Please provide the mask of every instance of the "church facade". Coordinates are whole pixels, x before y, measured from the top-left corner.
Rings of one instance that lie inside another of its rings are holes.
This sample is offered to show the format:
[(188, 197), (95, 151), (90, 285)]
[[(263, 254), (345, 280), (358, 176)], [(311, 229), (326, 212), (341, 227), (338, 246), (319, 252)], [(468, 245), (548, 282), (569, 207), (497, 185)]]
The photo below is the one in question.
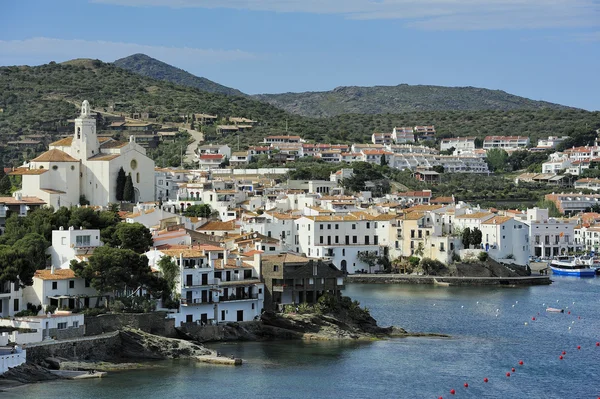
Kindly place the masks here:
[(145, 149), (134, 141), (132, 136), (128, 142), (122, 142), (107, 138), (98, 138), (96, 130), (96, 120), (91, 114), (89, 103), (86, 99), (82, 104), (81, 113), (75, 121), (75, 130), (73, 135), (50, 144), (49, 150), (29, 162), (28, 168), (21, 168), (11, 173), (22, 175), (22, 195), (38, 197), (56, 209), (62, 206), (74, 206), (79, 204), (81, 195), (92, 205), (103, 206), (118, 202), (116, 196), (116, 182), (119, 169), (123, 168), (127, 176), (131, 175), (135, 192), (135, 201), (154, 201), (154, 161), (147, 157)]

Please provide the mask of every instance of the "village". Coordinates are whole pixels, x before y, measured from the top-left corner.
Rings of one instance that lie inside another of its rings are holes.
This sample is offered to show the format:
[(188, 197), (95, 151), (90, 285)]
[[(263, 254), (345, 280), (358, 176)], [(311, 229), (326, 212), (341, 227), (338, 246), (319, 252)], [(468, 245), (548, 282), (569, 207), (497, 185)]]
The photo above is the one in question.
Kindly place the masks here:
[[(233, 151), (226, 145), (198, 143), (195, 153), (197, 169), (157, 168), (134, 133), (125, 142), (97, 134), (96, 118), (86, 100), (69, 136), (49, 144), (49, 149), (22, 166), (8, 171), (10, 176), (18, 176), (22, 185), (11, 197), (0, 197), (0, 230), (3, 234), (11, 218), (26, 218), (40, 209), (85, 208), (95, 212), (114, 210), (120, 224), (143, 226), (151, 240), (138, 254), (155, 277), (171, 276), (171, 296), (156, 298), (151, 310), (162, 310), (177, 328), (186, 325), (207, 326), (256, 320), (266, 311), (280, 312), (303, 303), (316, 303), (324, 294), (339, 296), (349, 275), (397, 274), (435, 274), (435, 269), (458, 263), (477, 263), (490, 259), (505, 268), (531, 274), (529, 263), (534, 259), (599, 250), (600, 213), (590, 212), (600, 205), (600, 194), (556, 193), (545, 195), (565, 217), (551, 216), (548, 209), (504, 210), (458, 201), (453, 196), (435, 197), (431, 191), (394, 191), (376, 196), (372, 190), (351, 192), (340, 183), (356, 174), (351, 164), (341, 167), (326, 180), (291, 180), (285, 163), (309, 156), (329, 162), (363, 162), (411, 170), (415, 179), (435, 183), (441, 173), (491, 173), (484, 158), (491, 149), (543, 151), (555, 148), (564, 138), (550, 137), (530, 149), (529, 137), (487, 137), (477, 149), (475, 137), (441, 139), (441, 150), (417, 144), (436, 135), (434, 126), (398, 127), (390, 133), (373, 133), (372, 144), (311, 144), (294, 135), (269, 136), (246, 151)], [(0, 347), (16, 343), (20, 352), (1, 355), (0, 373), (25, 361), (23, 345), (87, 336), (83, 310), (106, 307), (120, 295), (131, 298), (151, 296), (151, 290), (142, 287), (120, 291), (98, 291), (75, 265), (84, 265), (106, 246), (100, 228), (62, 225), (51, 231), (51, 245), (46, 251), (46, 264), (37, 265), (30, 284), (20, 280), (0, 281)], [(539, 176), (519, 175), (518, 179), (541, 179), (561, 181), (559, 172), (577, 176), (600, 158), (600, 146), (574, 148), (552, 155)], [(267, 156), (281, 164), (276, 167), (248, 169), (252, 156)], [(598, 190), (600, 180), (587, 178), (573, 182), (575, 189)], [(254, 121), (239, 117), (232, 126), (219, 126), (220, 131), (251, 128)]]

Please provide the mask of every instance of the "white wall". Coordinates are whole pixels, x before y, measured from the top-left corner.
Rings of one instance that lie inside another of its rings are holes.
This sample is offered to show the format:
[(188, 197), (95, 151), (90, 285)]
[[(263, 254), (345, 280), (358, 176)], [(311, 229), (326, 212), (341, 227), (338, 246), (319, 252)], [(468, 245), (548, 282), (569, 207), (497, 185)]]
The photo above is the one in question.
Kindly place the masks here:
[(20, 353), (10, 354), (5, 354), (7, 355), (0, 354), (0, 375), (7, 371), (11, 368), (18, 366), (26, 362), (26, 350), (22, 350)]

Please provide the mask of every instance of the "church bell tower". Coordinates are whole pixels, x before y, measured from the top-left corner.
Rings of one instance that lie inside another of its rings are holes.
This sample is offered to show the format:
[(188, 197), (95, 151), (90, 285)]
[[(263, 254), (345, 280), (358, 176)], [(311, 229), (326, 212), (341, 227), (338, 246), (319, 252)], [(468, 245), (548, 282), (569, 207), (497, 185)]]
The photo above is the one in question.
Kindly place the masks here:
[(91, 114), (90, 106), (88, 101), (84, 100), (82, 104), (80, 116), (75, 121), (75, 130), (71, 147), (73, 151), (72, 156), (78, 159), (87, 159), (96, 155), (99, 153), (99, 144), (96, 131), (96, 119)]

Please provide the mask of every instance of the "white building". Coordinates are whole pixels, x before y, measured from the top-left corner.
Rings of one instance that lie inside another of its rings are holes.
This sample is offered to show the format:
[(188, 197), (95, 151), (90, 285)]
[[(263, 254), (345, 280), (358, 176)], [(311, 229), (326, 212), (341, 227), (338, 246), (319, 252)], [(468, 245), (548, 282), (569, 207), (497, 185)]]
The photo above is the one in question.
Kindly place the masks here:
[(169, 316), (175, 319), (176, 326), (186, 323), (215, 324), (222, 322), (243, 321), (249, 321), (260, 315), (264, 305), (264, 284), (261, 283), (259, 274), (260, 266), (260, 253), (255, 254), (253, 259), (248, 259), (244, 261), (240, 258), (230, 259), (227, 250), (214, 246), (204, 245), (197, 248), (158, 250), (150, 251), (146, 254), (152, 267), (157, 268), (161, 257), (168, 256), (179, 266), (179, 274), (176, 279), (176, 285), (175, 292), (181, 296), (179, 311)]
[(531, 238), (530, 249), (530, 255), (540, 257), (552, 257), (578, 250), (580, 246), (575, 243), (575, 228), (578, 222), (574, 219), (550, 218), (548, 209), (540, 209), (535, 207), (527, 210), (526, 220), (525, 223), (529, 225), (529, 234)]
[(592, 251), (596, 253), (600, 252), (600, 226), (593, 225), (589, 226), (577, 226), (574, 231), (574, 237), (575, 246), (586, 251)]
[(406, 143), (415, 143), (415, 138), (414, 131), (413, 127), (394, 127), (392, 133), (392, 138), (394, 142), (399, 144)]
[(518, 221), (513, 218), (505, 216), (496, 216), (481, 223), (480, 228), (482, 232), (482, 244), (491, 258), (497, 261), (507, 263), (512, 263), (523, 266), (528, 264), (530, 255), (529, 240), (529, 228), (525, 223)]
[(297, 233), (294, 244), (299, 248), (297, 252), (306, 254), (308, 258), (319, 258), (332, 263), (339, 269), (353, 274), (358, 270), (367, 270), (372, 272), (376, 269), (370, 269), (369, 265), (359, 259), (359, 253), (367, 251), (382, 257), (385, 251), (377, 231), (390, 223), (386, 214), (381, 221), (376, 217), (360, 212), (341, 216), (324, 215), (320, 216), (303, 216), (295, 221)]
[(0, 282), (0, 318), (11, 317), (25, 308), (25, 304), (22, 299), (22, 290), (19, 285), (19, 282), (3, 281), (5, 282)]
[(394, 139), (393, 138), (393, 133), (377, 133), (377, 132), (372, 134), (372, 143), (375, 144), (389, 144), (393, 143)]
[(126, 174), (131, 175), (135, 191), (135, 201), (154, 201), (154, 161), (147, 157), (145, 149), (136, 143), (132, 136), (129, 142), (118, 142), (108, 138), (98, 138), (96, 131), (96, 119), (92, 117), (88, 100), (83, 102), (80, 116), (75, 121), (75, 131), (72, 137), (66, 138), (50, 144), (49, 151), (30, 161), (29, 168), (12, 173), (22, 175), (22, 188), (20, 192), (25, 196), (34, 196), (40, 198), (53, 207), (74, 206), (80, 202), (80, 196), (84, 196), (92, 205), (103, 206), (116, 202), (116, 182), (119, 169), (123, 168)]
[(441, 140), (440, 145), (440, 150), (445, 151), (453, 148), (457, 150), (471, 151), (475, 149), (475, 137), (455, 137), (453, 138), (445, 138)]
[(483, 149), (488, 150), (494, 148), (503, 149), (508, 151), (515, 150), (521, 148), (525, 148), (529, 145), (530, 141), (529, 137), (525, 136), (486, 136), (483, 143)]
[(562, 142), (568, 139), (570, 137), (568, 136), (564, 136), (560, 137), (556, 136), (550, 136), (546, 139), (539, 139), (537, 145), (536, 149), (551, 149), (555, 148)]
[(57, 268), (68, 269), (71, 260), (77, 259), (78, 256), (85, 256), (91, 254), (94, 249), (102, 245), (100, 238), (100, 230), (96, 229), (75, 229), (72, 227), (66, 230), (61, 227), (57, 230), (52, 230), (52, 246), (48, 248), (48, 252), (51, 256), (51, 265)]

